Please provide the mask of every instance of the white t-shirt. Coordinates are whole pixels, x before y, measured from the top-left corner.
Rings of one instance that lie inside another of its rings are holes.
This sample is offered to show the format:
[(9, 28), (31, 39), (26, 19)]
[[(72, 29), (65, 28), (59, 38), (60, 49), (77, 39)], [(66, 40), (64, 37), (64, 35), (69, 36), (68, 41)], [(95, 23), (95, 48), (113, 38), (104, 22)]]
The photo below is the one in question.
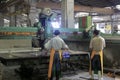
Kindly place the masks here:
[(63, 39), (58, 36), (56, 36), (54, 37), (45, 44), (45, 48), (48, 49), (54, 48), (55, 50), (59, 50), (63, 48), (68, 48), (68, 47), (63, 40)]
[(100, 36), (97, 36), (91, 39), (89, 48), (91, 48), (93, 50), (98, 51), (103, 50), (106, 45), (105, 43), (105, 39), (104, 38)]

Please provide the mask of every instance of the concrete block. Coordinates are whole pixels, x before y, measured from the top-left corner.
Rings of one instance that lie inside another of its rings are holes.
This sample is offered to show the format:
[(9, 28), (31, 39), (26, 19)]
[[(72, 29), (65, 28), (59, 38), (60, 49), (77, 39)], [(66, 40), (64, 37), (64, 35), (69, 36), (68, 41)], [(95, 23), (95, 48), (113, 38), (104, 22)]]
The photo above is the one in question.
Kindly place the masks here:
[(32, 47), (32, 44), (31, 39), (11, 39), (5, 40), (7, 39), (3, 39), (1, 40), (0, 41), (0, 49), (13, 48), (27, 48), (30, 47), (28, 48)]

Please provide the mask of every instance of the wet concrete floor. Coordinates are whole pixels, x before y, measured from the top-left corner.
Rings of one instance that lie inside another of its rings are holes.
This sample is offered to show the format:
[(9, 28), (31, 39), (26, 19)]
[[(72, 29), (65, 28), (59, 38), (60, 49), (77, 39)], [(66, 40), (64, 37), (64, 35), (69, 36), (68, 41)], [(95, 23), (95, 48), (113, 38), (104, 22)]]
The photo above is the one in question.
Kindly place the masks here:
[[(14, 71), (14, 69), (18, 68), (20, 66), (16, 66), (8, 67), (4, 66), (3, 73), (2, 79), (3, 78), (2, 80), (21, 80), (19, 76), (20, 75), (17, 75)], [(63, 77), (59, 80), (89, 80), (90, 76), (88, 72), (81, 71), (74, 74), (73, 72), (72, 75), (63, 75)], [(105, 73), (102, 80), (120, 80), (120, 76), (116, 76), (115, 78), (108, 77)], [(95, 79), (96, 79), (99, 77), (96, 75)]]

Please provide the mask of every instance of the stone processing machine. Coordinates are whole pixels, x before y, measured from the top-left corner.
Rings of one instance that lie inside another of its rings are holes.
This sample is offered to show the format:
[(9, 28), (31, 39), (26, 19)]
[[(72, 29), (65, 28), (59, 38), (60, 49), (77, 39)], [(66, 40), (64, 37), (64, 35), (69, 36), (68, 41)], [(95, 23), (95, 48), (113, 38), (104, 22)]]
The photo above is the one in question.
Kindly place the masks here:
[[(43, 64), (47, 65), (49, 60), (48, 61), (48, 56), (41, 57), (37, 54), (30, 56), (32, 55), (29, 53), (39, 52), (40, 54), (39, 48), (36, 50), (32, 47), (39, 47), (39, 44), (38, 46), (39, 41), (37, 36), (36, 35), (38, 28), (32, 27), (1, 27), (0, 30), (0, 49), (5, 50), (1, 53), (8, 53), (7, 57), (11, 58), (6, 60), (9, 60), (16, 56), (17, 55), (12, 53), (19, 53), (17, 56), (20, 57), (24, 55), (24, 56), (27, 54), (20, 55), (22, 54), (20, 53), (24, 53), (30, 54), (30, 55), (27, 59), (30, 60), (30, 59), (38, 61), (37, 60), (43, 61), (39, 63), (41, 64), (39, 65), (43, 65)], [(60, 30), (61, 34), (60, 36), (63, 38), (68, 45), (71, 50), (80, 51), (89, 51), (89, 42), (92, 36), (91, 31), (89, 33), (85, 33), (83, 32), (87, 29), (83, 27), (78, 28), (80, 29), (64, 28), (57, 28), (58, 29)], [(118, 49), (120, 45), (119, 44), (119, 39), (116, 38), (120, 35), (114, 35), (115, 38), (114, 39), (112, 35), (109, 35), (101, 34), (105, 37), (107, 44), (108, 47), (105, 49), (104, 54), (105, 55), (104, 57), (105, 67), (110, 67), (110, 68), (114, 66), (117, 67), (120, 65), (120, 63), (118, 55), (119, 49)], [(39, 21), (43, 24), (41, 25), (44, 26), (45, 30), (44, 35), (46, 40), (47, 39), (53, 37), (53, 33), (56, 28), (55, 28), (53, 28), (49, 19), (51, 18), (47, 16), (42, 16)], [(71, 61), (75, 66), (82, 65), (78, 68), (81, 69), (81, 68), (83, 69), (87, 67), (88, 69), (89, 65), (88, 56), (87, 58), (83, 55), (82, 57), (77, 55), (79, 57), (73, 56), (73, 61)], [(77, 57), (77, 61), (81, 61), (80, 62), (79, 64), (74, 63), (76, 59)], [(23, 58), (20, 59), (26, 60), (26, 56)], [(85, 62), (87, 61), (87, 63), (85, 64), (82, 63)], [(114, 61), (116, 64), (113, 65)], [(34, 40), (36, 41), (34, 44)], [(113, 48), (115, 49), (111, 49), (111, 47)], [(5, 56), (3, 55), (2, 55), (3, 57)], [(2, 59), (3, 61), (5, 60), (3, 59)], [(21, 50), (19, 49), (22, 48)], [(109, 63), (107, 62), (110, 61)], [(114, 52), (114, 56), (113, 54)], [(19, 61), (18, 59), (17, 61)], [(81, 60), (78, 60), (79, 59)]]
[(5, 49), (10, 48), (24, 48), (28, 47), (28, 48), (32, 47), (31, 41), (32, 43), (32, 37), (36, 35), (37, 28), (27, 27), (29, 28), (21, 27), (0, 27), (0, 42), (1, 46), (0, 44), (0, 49), (4, 49), (7, 48)]
[[(49, 61), (49, 55), (42, 55), (42, 52), (40, 51), (40, 47), (34, 48), (34, 46), (32, 46), (32, 42), (33, 38), (37, 38), (36, 34), (37, 30), (37, 28), (31, 27), (26, 28), (22, 27), (1, 27), (0, 32), (1, 36), (0, 44), (1, 42), (0, 49), (0, 61), (6, 66), (15, 66), (17, 65), (18, 67), (14, 69), (16, 74), (17, 74), (22, 78), (20, 79), (29, 78), (35, 78), (42, 79), (46, 80), (47, 76), (48, 65)], [(66, 62), (67, 61), (63, 61), (63, 67), (65, 67), (66, 68), (62, 68), (63, 70), (63, 72), (70, 71), (76, 72), (76, 68), (77, 70), (82, 68), (83, 70), (84, 68), (88, 69), (89, 65), (85, 66), (87, 67), (81, 67), (84, 65), (89, 64), (89, 56), (88, 58), (89, 52), (78, 52), (81, 54), (71, 54), (71, 57), (67, 62), (69, 66), (65, 66)], [(69, 36), (67, 37), (72, 36), (70, 37), (74, 36), (74, 34), (70, 32), (70, 33), (64, 33), (64, 31), (71, 31), (68, 29), (63, 29), (63, 31), (61, 35), (64, 39), (68, 39), (67, 38), (66, 34)], [(49, 31), (45, 33), (50, 35), (47, 35), (46, 34), (46, 39), (50, 37), (53, 37), (51, 30), (52, 29), (46, 29)], [(85, 64), (81, 64), (82, 61), (85, 61)], [(74, 64), (75, 65), (71, 67), (72, 64)], [(86, 59), (86, 60), (83, 59), (87, 58)], [(36, 74), (40, 74), (38, 75), (36, 75)], [(80, 65), (82, 66), (77, 66)], [(62, 32), (62, 29), (61, 30)], [(49, 33), (50, 31), (50, 34)]]

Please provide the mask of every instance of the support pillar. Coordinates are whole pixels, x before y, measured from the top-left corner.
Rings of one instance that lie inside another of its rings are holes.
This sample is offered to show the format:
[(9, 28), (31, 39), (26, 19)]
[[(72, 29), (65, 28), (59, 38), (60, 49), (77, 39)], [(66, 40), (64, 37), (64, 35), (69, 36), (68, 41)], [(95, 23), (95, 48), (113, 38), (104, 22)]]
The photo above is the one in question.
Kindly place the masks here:
[[(16, 26), (16, 16), (14, 15), (11, 16), (10, 14), (10, 27), (12, 27)], [(15, 12), (15, 6), (11, 6), (10, 9), (11, 14), (12, 13)]]
[(113, 26), (114, 28), (114, 24), (113, 20), (114, 22), (113, 15), (110, 15), (111, 21), (111, 33), (115, 32), (114, 31)]
[(0, 27), (3, 27), (4, 25), (4, 18), (2, 17), (2, 13), (0, 13), (0, 17), (1, 15), (0, 20)]
[(62, 27), (70, 28), (74, 28), (74, 0), (62, 0), (62, 6), (61, 4), (62, 12)]

